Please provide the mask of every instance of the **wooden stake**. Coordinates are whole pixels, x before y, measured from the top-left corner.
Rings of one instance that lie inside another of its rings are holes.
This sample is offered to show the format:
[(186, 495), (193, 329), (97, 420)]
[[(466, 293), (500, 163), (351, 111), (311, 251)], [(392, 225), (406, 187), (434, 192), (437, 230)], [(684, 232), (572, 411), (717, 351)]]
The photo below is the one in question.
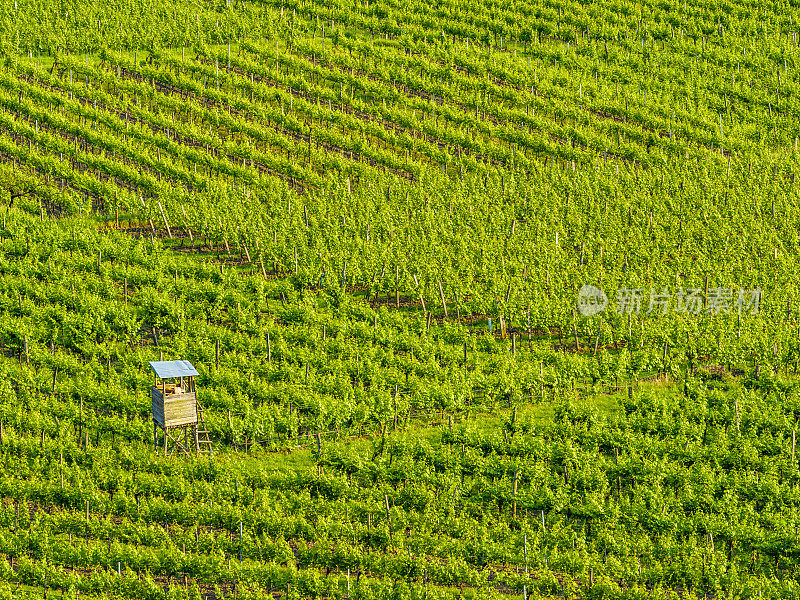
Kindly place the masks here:
[(518, 486), (518, 470), (514, 471), (513, 489), (512, 491), (515, 498), (513, 505), (513, 516), (516, 520), (517, 516), (517, 505), (516, 498)]
[(446, 318), (448, 317), (448, 313), (442, 286), (441, 281), (437, 279), (438, 289), (439, 289), (441, 302), (443, 307), (445, 319)]
[(186, 226), (187, 232), (190, 238), (190, 241), (192, 245), (192, 247), (194, 247), (194, 243), (193, 236), (192, 232), (188, 225), (188, 221), (183, 204), (181, 204), (181, 208), (182, 214), (186, 223)]
[(394, 399), (393, 408), (394, 413), (393, 426), (393, 430), (397, 430), (398, 414), (398, 400), (399, 392), (398, 385), (394, 385), (394, 396), (393, 401)]
[(386, 516), (389, 530), (390, 540), (392, 539), (391, 520), (390, 511), (390, 507), (388, 497), (385, 493), (384, 497), (385, 507)]
[(161, 204), (159, 200), (157, 203), (163, 220), (168, 233), (170, 239), (173, 239), (173, 236), (166, 217), (165, 213)]

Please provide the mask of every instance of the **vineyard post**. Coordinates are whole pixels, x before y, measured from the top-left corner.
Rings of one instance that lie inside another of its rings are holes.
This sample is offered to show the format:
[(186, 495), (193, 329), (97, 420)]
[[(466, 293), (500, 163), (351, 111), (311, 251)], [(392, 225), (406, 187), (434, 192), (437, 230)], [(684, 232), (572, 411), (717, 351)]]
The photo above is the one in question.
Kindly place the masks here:
[(441, 281), (440, 279), (437, 279), (438, 289), (439, 289), (440, 297), (443, 308), (445, 318), (449, 317), (448, 316), (447, 306), (446, 304), (442, 286)]
[(384, 451), (385, 447), (386, 435), (387, 425), (383, 423), (381, 430), (381, 439), (380, 446), (373, 455), (373, 461), (379, 456), (383, 456)]
[(157, 202), (157, 203), (164, 223), (168, 234), (170, 239), (174, 239), (164, 211), (160, 201)]
[[(519, 476), (519, 472), (515, 469), (514, 473), (513, 488), (512, 492), (514, 497), (513, 508), (513, 516), (516, 520), (517, 516), (517, 503), (516, 499), (518, 486)], [(526, 554), (527, 556), (527, 551)]]
[(543, 367), (543, 363), (541, 362), (539, 363), (540, 393), (542, 401), (544, 401), (545, 392), (544, 388)]
[(415, 284), (420, 293), (420, 301), (422, 306), (423, 312), (423, 314), (427, 316), (427, 312), (425, 303), (423, 293), (419, 285), (417, 278), (415, 273), (413, 276)]
[(575, 340), (576, 348), (576, 352), (580, 352), (580, 348), (577, 330), (577, 326), (574, 320), (575, 318), (575, 312), (573, 309), (572, 313), (573, 317), (573, 332)]
[(740, 433), (740, 416), (738, 400), (735, 400), (734, 403), (736, 417), (736, 421), (737, 433)]
[(386, 516), (388, 525), (390, 540), (393, 540), (391, 521), (390, 509), (388, 495), (384, 494), (384, 499)]
[(527, 534), (524, 534), (523, 538), (524, 546), (524, 553), (525, 569), (525, 573), (527, 577), (529, 571), (528, 568), (528, 557), (527, 538)]
[(192, 249), (194, 249), (194, 244), (193, 235), (188, 223), (188, 221), (184, 207), (182, 203), (181, 204), (181, 209), (184, 220), (186, 224), (186, 229), (188, 234), (190, 238)]
[(393, 421), (393, 430), (395, 431), (397, 430), (398, 412), (398, 397), (399, 393), (397, 383), (394, 387), (393, 404), (393, 410), (394, 414)]
[(601, 330), (601, 325), (602, 324), (598, 323), (598, 327), (594, 346), (593, 355), (596, 355), (598, 349)]

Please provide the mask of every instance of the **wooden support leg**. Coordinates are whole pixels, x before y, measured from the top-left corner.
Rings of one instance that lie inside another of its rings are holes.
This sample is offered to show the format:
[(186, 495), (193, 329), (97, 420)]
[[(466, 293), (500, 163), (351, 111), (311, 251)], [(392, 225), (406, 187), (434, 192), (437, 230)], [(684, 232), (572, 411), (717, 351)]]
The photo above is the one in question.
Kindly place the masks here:
[[(165, 444), (164, 442), (165, 455), (172, 456), (175, 452), (179, 450), (188, 455), (191, 451), (189, 444), (189, 435), (188, 426), (174, 428), (165, 430)], [(168, 441), (171, 442), (171, 450), (169, 450)]]
[(157, 429), (157, 424), (155, 420), (153, 422), (154, 449), (157, 454), (158, 452)]

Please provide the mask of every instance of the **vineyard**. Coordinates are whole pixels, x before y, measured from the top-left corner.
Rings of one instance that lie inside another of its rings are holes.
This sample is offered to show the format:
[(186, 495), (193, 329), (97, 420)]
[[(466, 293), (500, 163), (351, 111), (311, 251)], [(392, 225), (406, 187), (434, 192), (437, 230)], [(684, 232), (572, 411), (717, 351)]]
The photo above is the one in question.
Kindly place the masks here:
[[(800, 417), (800, 180), (800, 15), (792, 4), (646, 2), (443, 3), (323, 0), (127, 1), (112, 9), (96, 0), (15, 0), (0, 9), (0, 598), (178, 599), (335, 598), (795, 598), (800, 590), (800, 459), (796, 442)], [(214, 448), (213, 456), (165, 456), (154, 449), (148, 361), (187, 359), (197, 368), (197, 395)]]

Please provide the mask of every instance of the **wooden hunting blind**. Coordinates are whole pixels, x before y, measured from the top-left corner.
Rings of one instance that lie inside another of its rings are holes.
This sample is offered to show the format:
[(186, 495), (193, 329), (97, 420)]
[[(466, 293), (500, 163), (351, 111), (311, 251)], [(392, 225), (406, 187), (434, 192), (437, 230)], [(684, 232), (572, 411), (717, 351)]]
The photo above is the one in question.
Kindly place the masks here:
[(175, 361), (150, 361), (150, 366), (155, 376), (154, 384), (151, 388), (151, 395), (154, 431), (154, 445), (157, 452), (159, 448), (158, 433), (159, 426), (164, 432), (163, 448), (165, 454), (172, 455), (177, 449), (187, 454), (194, 452), (212, 454), (211, 442), (203, 419), (202, 408), (196, 400), (195, 379), (199, 374), (190, 361), (179, 360)]

